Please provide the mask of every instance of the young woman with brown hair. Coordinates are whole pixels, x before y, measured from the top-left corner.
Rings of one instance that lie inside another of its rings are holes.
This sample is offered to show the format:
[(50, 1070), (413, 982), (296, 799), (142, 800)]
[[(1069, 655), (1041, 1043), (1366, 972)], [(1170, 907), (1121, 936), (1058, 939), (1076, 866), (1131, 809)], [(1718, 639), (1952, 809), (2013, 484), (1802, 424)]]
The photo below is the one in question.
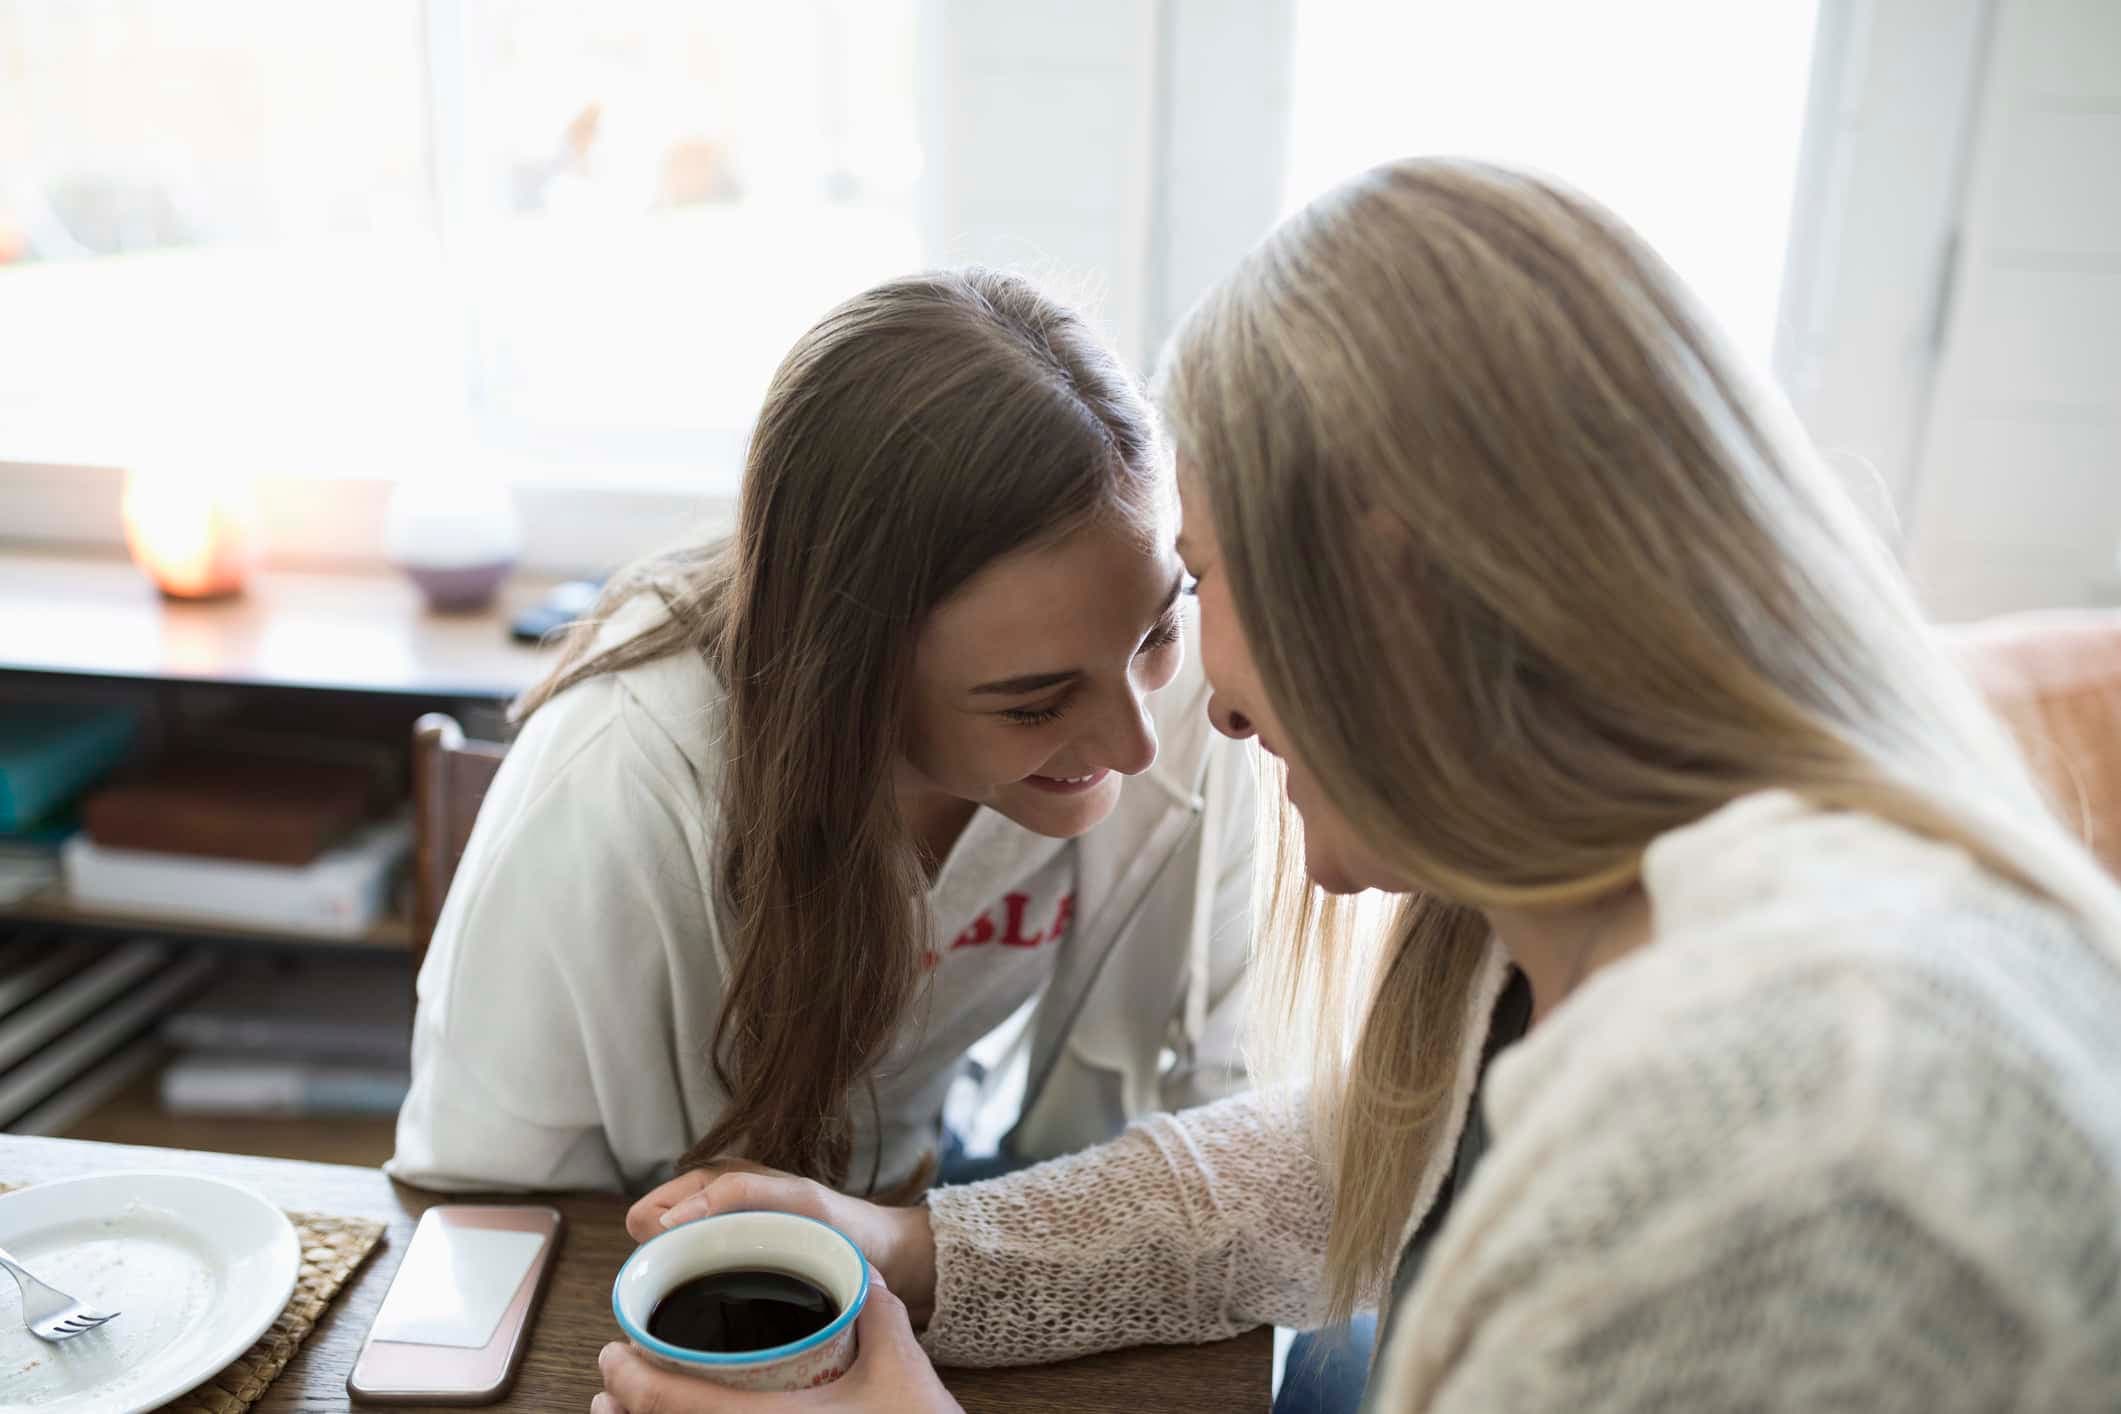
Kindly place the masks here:
[[(950, 1409), (927, 1362), (1034, 1363), (1131, 1343), (1196, 1341), (1383, 1304), (1366, 1410), (2108, 1410), (2121, 1398), (2121, 894), (2048, 809), (2009, 738), (1932, 636), (1893, 562), (1770, 388), (1732, 355), (1667, 268), (1608, 212), (1552, 182), (1480, 164), (1430, 159), (1380, 167), (1321, 199), (1273, 234), (1186, 322), (1165, 375), (1216, 725), (1282, 759), (1303, 869), (1260, 934), (1264, 1053), (1315, 1060), (1301, 1107), (1265, 1092), (1139, 1123), (1113, 1144), (888, 1212), (783, 1176), (732, 1172), (635, 1206), (634, 1232), (732, 1207), (782, 1207), (823, 1217), (858, 1238), (890, 1284), (864, 1308), (859, 1362), (839, 1384), (798, 1397), (729, 1396), (606, 1349), (601, 1410)], [(1359, 946), (1320, 896), (1371, 888), (1399, 896), (1381, 947)]]
[(1204, 682), (1188, 658), (1170, 469), (1142, 394), (1081, 319), (1018, 278), (974, 271), (897, 280), (848, 301), (803, 337), (774, 377), (749, 448), (736, 533), (725, 542), (657, 559), (620, 578), (560, 667), (520, 705), (525, 724), (482, 808), (420, 976), (413, 1081), (389, 1171), (408, 1182), (444, 1189), (645, 1188), (680, 1166), (735, 1153), (859, 1193), (911, 1195), (933, 1174), (945, 1098), (972, 1045), (1029, 1002), (1021, 1111), (1004, 1151), (1012, 1158), (1050, 1157), (1109, 1137), (1136, 1115), (1218, 1097), (1243, 1081), (1234, 1039), (1248, 937), (1254, 787), (1240, 748), (1206, 728)]

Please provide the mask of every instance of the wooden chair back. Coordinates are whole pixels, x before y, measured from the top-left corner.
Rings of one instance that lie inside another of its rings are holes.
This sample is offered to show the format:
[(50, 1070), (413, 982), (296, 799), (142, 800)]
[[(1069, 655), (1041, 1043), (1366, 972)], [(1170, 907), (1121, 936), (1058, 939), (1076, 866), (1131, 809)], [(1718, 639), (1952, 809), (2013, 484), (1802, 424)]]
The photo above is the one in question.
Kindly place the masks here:
[(506, 752), (499, 743), (468, 740), (457, 721), (445, 714), (433, 713), (422, 716), (414, 725), (413, 771), (414, 829), (412, 947), (415, 976), (422, 961), (481, 804)]

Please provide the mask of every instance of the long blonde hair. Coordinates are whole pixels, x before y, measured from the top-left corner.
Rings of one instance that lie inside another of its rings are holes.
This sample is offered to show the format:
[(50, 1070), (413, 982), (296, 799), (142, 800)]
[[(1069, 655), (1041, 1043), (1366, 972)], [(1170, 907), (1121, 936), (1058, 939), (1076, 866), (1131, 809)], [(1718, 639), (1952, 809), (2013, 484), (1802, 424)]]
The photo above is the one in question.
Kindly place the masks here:
[[(1474, 991), (1492, 942), (1481, 910), (1581, 904), (1636, 881), (1648, 843), (1753, 790), (1787, 786), (1822, 807), (1862, 810), (1965, 847), (1995, 870), (2113, 926), (2115, 892), (2054, 820), (2003, 729), (1936, 647), (1896, 567), (1765, 382), (1742, 367), (1663, 263), (1617, 219), (1582, 196), (1536, 176), (1459, 160), (1412, 160), (1373, 169), (1293, 216), (1192, 312), (1174, 341), (1161, 391), (1176, 442), (1204, 486), (1244, 633), (1292, 749), (1371, 848), (1424, 890), (1402, 900), (1380, 948), (1365, 955), (1314, 890), (1290, 878), (1302, 856), (1286, 830), (1255, 983), (1286, 1029), (1324, 1018), (1308, 1061), (1334, 1195), (1329, 1284), (1342, 1312), (1390, 1273), (1418, 1174), (1445, 1133)], [(1335, 1018), (1365, 1016), (1352, 1047)]]
[[(730, 1104), (679, 1162), (688, 1168), (731, 1152), (837, 1185), (850, 1180), (850, 1092), (868, 1084), (914, 1001), (928, 938), (924, 868), (893, 791), (916, 633), (930, 611), (994, 559), (1100, 519), (1144, 527), (1165, 493), (1165, 459), (1146, 397), (1084, 320), (1020, 277), (969, 268), (894, 280), (847, 301), (804, 335), (776, 372), (750, 440), (735, 537), (652, 560), (619, 577), (556, 671), (518, 706), (523, 717), (579, 681), (679, 653), (702, 655), (727, 692), (716, 875), (735, 920), (726, 941), (732, 962), (710, 1060)], [(596, 622), (639, 594), (656, 593), (670, 612), (651, 628), (604, 651), (590, 652)]]

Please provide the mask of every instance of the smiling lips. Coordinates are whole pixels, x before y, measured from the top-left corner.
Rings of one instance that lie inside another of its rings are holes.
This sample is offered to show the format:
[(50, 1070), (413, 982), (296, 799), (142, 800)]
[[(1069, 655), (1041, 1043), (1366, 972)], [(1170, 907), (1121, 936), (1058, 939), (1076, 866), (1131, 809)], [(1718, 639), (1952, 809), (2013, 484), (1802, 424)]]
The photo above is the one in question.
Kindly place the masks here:
[(1106, 770), (1101, 769), (1087, 775), (1075, 777), (1056, 777), (1037, 775), (1026, 777), (1024, 783), (1050, 793), (1061, 794), (1081, 793), (1095, 787), (1110, 773)]

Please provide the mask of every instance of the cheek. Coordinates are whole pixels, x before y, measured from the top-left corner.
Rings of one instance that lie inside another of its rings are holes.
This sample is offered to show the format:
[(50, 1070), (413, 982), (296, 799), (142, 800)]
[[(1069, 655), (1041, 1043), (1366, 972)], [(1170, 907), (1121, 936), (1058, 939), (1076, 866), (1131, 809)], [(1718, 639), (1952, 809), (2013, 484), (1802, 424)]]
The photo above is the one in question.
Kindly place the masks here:
[(1373, 888), (1403, 893), (1410, 885), (1396, 875), (1374, 854), (1348, 820), (1326, 798), (1314, 779), (1299, 765), (1290, 764), (1287, 792), (1302, 818), (1306, 867), (1314, 881), (1331, 893), (1353, 893)]
[(1216, 583), (1203, 588), (1200, 595), (1199, 632), (1202, 668), (1214, 691), (1227, 698), (1236, 695), (1250, 696), (1251, 665), (1248, 652), (1236, 627), (1236, 618), (1225, 591)]
[(967, 795), (1019, 781), (1038, 770), (1052, 753), (1054, 728), (1023, 728), (1000, 722), (992, 723), (967, 723), (953, 743), (951, 752), (938, 761), (936, 779)]
[(920, 775), (951, 794), (967, 794), (1009, 777), (1010, 763), (1036, 748), (1015, 738), (1034, 738), (1038, 733), (949, 711), (916, 709), (906, 733), (904, 749), (907, 761)]

